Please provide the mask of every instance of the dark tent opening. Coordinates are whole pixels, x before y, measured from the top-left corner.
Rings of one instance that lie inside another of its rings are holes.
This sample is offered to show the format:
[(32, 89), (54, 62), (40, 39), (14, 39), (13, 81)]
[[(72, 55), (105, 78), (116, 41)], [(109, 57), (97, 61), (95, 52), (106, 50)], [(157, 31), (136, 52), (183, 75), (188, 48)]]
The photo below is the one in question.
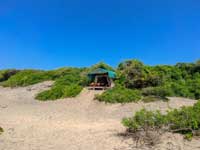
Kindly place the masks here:
[(100, 68), (99, 68), (88, 74), (89, 80), (90, 78), (90, 83), (89, 88), (92, 89), (103, 89), (110, 88), (112, 86), (113, 80), (114, 79), (116, 78), (116, 73), (112, 71)]

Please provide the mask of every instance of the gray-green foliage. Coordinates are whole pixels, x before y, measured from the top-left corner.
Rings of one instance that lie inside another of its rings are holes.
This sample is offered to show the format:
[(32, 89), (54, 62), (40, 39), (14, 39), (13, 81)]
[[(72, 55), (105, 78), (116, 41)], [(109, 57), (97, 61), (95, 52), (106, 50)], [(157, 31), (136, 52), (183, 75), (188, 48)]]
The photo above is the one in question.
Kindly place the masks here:
[(121, 84), (128, 88), (133, 89), (141, 89), (143, 94), (146, 95), (165, 96), (178, 96), (187, 97), (191, 98), (198, 99), (200, 98), (200, 69), (199, 60), (195, 63), (178, 63), (177, 65), (173, 66), (164, 65), (154, 66), (148, 66), (137, 60), (129, 60), (119, 64), (118, 73), (119, 77), (117, 83)]
[(164, 115), (162, 114), (158, 111), (148, 111), (145, 109), (143, 109), (135, 114), (133, 117), (129, 118), (124, 118), (122, 121), (123, 125), (127, 128), (129, 132), (134, 132), (152, 130), (159, 129), (157, 130), (163, 129), (170, 132), (174, 132), (184, 134), (186, 138), (190, 138), (193, 136), (199, 136), (200, 126), (200, 102), (197, 102), (194, 106), (188, 107), (183, 107), (180, 109), (175, 109), (171, 111)]

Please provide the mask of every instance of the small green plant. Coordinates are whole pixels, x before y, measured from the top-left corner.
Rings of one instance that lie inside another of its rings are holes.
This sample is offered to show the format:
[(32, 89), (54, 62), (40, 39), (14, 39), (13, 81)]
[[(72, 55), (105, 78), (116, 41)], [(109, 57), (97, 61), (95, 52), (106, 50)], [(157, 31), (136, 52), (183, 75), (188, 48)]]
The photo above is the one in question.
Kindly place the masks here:
[(1, 135), (4, 131), (2, 127), (0, 127), (0, 133)]
[(102, 94), (100, 95), (96, 95), (95, 99), (100, 100), (98, 101), (103, 101), (107, 103), (120, 103), (135, 102), (139, 101), (141, 98), (141, 93), (137, 90), (135, 90), (127, 89), (123, 87), (118, 86), (111, 89), (110, 89), (106, 91)]

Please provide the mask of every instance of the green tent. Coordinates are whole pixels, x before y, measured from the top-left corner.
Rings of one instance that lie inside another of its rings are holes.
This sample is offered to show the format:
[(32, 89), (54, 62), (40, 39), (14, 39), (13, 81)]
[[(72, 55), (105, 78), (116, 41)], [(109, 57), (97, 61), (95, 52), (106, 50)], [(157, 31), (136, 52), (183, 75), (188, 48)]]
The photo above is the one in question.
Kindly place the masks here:
[(95, 70), (88, 74), (88, 77), (91, 79), (95, 77), (96, 75), (107, 74), (109, 78), (114, 79), (116, 78), (116, 73), (113, 71), (101, 68), (99, 68)]

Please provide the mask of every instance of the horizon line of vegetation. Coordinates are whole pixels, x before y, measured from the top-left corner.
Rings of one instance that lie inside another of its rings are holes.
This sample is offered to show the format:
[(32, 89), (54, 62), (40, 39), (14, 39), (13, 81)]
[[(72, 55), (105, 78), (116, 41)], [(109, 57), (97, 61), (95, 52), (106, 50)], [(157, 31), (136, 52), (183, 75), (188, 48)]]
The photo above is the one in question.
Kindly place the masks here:
[(51, 89), (40, 93), (36, 97), (36, 99), (43, 100), (54, 100), (69, 97), (74, 97), (80, 93), (83, 88), (88, 85), (90, 81), (87, 77), (88, 73), (98, 68), (102, 68), (114, 71), (117, 73), (117, 77), (114, 82), (115, 82), (115, 88), (106, 91), (101, 95), (97, 95), (96, 98), (97, 100), (104, 101), (110, 103), (118, 103), (135, 102), (141, 99), (147, 102), (152, 101), (159, 99), (165, 99), (169, 96), (174, 96), (185, 97), (195, 99), (200, 99), (200, 61), (193, 63), (178, 63), (175, 65), (161, 65), (153, 66), (145, 65), (141, 62), (137, 60), (128, 60), (119, 64), (117, 68), (115, 69), (108, 65), (102, 62), (91, 67), (87, 68), (75, 68), (69, 67), (46, 71), (40, 70), (17, 70), (13, 69), (9, 70), (0, 70), (0, 85), (7, 87), (11, 87), (26, 86), (49, 80), (55, 81)]

